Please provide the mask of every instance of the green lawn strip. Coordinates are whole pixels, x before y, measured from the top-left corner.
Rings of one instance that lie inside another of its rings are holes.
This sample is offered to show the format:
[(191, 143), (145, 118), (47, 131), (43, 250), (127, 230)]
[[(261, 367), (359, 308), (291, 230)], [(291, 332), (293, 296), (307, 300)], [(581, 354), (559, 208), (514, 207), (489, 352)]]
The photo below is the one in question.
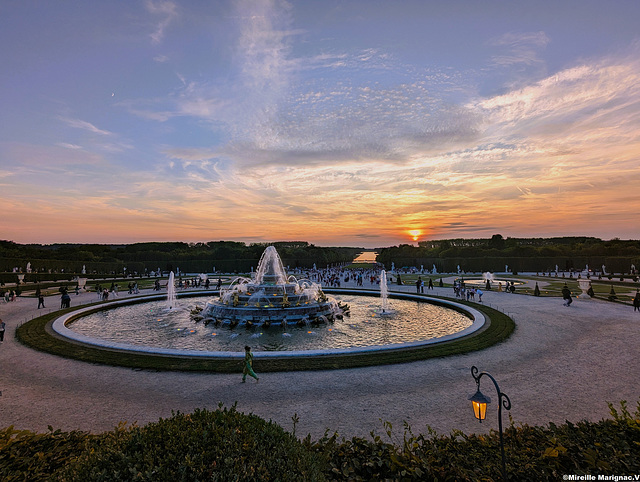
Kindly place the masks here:
[[(612, 285), (613, 285), (617, 298), (616, 302), (626, 304), (630, 304), (634, 297), (637, 289), (640, 288), (640, 284), (636, 283), (632, 284), (623, 282), (614, 282), (602, 280), (591, 280), (593, 289), (595, 294), (594, 298), (608, 301), (608, 299)], [(557, 297), (561, 298), (561, 291), (566, 283), (574, 296), (580, 295), (583, 291), (579, 288), (577, 278), (546, 278), (540, 279), (528, 277), (522, 277), (539, 281), (540, 297)], [(517, 286), (516, 291), (517, 294), (533, 295), (534, 289), (529, 287), (525, 288)], [(495, 287), (491, 291), (496, 292)]]
[[(264, 372), (340, 369), (409, 362), (481, 350), (506, 339), (514, 330), (515, 324), (508, 316), (484, 305), (455, 301), (469, 305), (484, 313), (487, 318), (487, 324), (477, 332), (456, 340), (419, 347), (361, 353), (310, 356), (306, 357), (256, 358), (254, 362), (257, 372)], [(38, 317), (16, 328), (16, 338), (26, 345), (38, 350), (64, 357), (94, 363), (152, 370), (200, 371), (226, 373), (240, 372), (242, 368), (241, 356), (232, 359), (224, 358), (180, 356), (136, 353), (124, 350), (110, 349), (83, 344), (60, 336), (51, 329), (52, 322), (60, 316), (75, 309), (62, 310)], [(96, 310), (104, 309), (105, 303), (97, 303)]]
[[(614, 283), (606, 281), (596, 281), (592, 280), (592, 288), (597, 299), (608, 300), (611, 289), (613, 284), (615, 292), (618, 297), (617, 302), (622, 302), (629, 304), (635, 295), (638, 285), (633, 285), (621, 283)], [(575, 296), (583, 293), (578, 284), (576, 279), (555, 279), (550, 284), (540, 288), (542, 296), (561, 296), (562, 287), (566, 284)]]
[[(561, 297), (561, 291), (565, 282), (575, 296), (580, 295), (582, 292), (578, 285), (577, 278), (538, 277), (530, 275), (499, 275), (499, 279), (528, 280), (539, 282), (540, 297)], [(608, 300), (609, 295), (612, 285), (618, 297), (617, 302), (630, 303), (635, 295), (636, 290), (640, 288), (640, 283), (622, 282), (617, 277), (610, 280), (605, 278), (600, 280), (592, 278), (591, 280), (593, 289), (595, 294), (595, 298)], [(401, 276), (404, 285), (413, 285), (420, 275), (424, 282), (428, 284), (428, 278), (432, 279), (435, 286), (437, 286), (441, 275), (428, 275), (409, 274)], [(534, 291), (533, 287), (516, 286), (516, 294), (533, 295)], [(480, 279), (483, 277), (477, 273), (476, 275), (467, 273), (454, 276), (470, 280)], [(488, 291), (497, 292), (497, 282), (493, 281), (491, 285), (492, 289)], [(451, 284), (445, 282), (444, 287), (451, 287)], [(485, 288), (482, 286), (479, 288), (486, 292)], [(446, 274), (445, 277), (453, 275)]]
[[(116, 280), (108, 279), (104, 280), (98, 279), (89, 279), (86, 283), (86, 292), (95, 292), (97, 286), (100, 285), (104, 289), (110, 290), (112, 284), (116, 285), (120, 293), (128, 291), (128, 287), (129, 283), (137, 283), (139, 290), (152, 289), (157, 278), (133, 278), (131, 279), (120, 279)], [(60, 296), (60, 287), (66, 287), (69, 291), (73, 292), (77, 283), (76, 281), (48, 281), (46, 282), (34, 282), (24, 283), (19, 286), (22, 292), (21, 297), (35, 297), (36, 290), (40, 288), (41, 292), (45, 297), (54, 296)], [(166, 288), (167, 279), (166, 278), (158, 278), (163, 288)], [(222, 279), (228, 279), (228, 276), (221, 276)], [(217, 276), (213, 281), (217, 281)]]

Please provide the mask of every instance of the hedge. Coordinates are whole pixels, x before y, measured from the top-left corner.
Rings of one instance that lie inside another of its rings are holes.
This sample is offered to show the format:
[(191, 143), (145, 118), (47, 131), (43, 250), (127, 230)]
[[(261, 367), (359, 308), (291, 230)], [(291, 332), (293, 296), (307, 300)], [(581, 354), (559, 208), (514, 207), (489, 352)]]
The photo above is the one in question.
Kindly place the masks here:
[[(349, 440), (327, 433), (317, 441), (312, 441), (310, 435), (300, 442), (295, 436), (295, 428), (299, 418), (294, 416), (294, 433), (287, 432), (275, 423), (221, 405), (214, 411), (199, 409), (190, 414), (175, 413), (169, 418), (140, 427), (120, 425), (111, 431), (96, 435), (80, 432), (50, 431), (44, 434), (15, 430), (12, 426), (0, 431), (0, 479), (4, 481), (76, 481), (111, 480), (136, 481), (299, 480), (304, 481), (327, 480), (351, 481), (386, 480), (393, 481), (454, 480), (458, 481), (497, 480), (501, 478), (501, 464), (497, 433), (468, 435), (455, 429), (448, 435), (439, 435), (428, 426), (425, 434), (414, 434), (408, 423), (404, 424), (402, 438), (396, 436), (390, 423), (384, 423), (385, 439), (372, 433), (370, 439), (355, 437)], [(550, 423), (547, 427), (511, 424), (504, 432), (508, 479), (520, 481), (561, 480), (564, 475), (615, 476), (640, 473), (640, 401), (633, 415), (623, 400), (618, 411), (610, 404), (612, 418), (597, 422), (583, 421), (558, 425)]]

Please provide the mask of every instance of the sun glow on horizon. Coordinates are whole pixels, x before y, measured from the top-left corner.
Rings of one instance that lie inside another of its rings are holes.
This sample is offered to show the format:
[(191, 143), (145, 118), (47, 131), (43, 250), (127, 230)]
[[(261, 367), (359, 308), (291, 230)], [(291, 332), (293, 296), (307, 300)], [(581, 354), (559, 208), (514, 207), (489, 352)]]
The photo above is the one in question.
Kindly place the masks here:
[(420, 230), (410, 230), (409, 233), (412, 237), (413, 242), (414, 241), (418, 241), (419, 237), (422, 235), (422, 231)]

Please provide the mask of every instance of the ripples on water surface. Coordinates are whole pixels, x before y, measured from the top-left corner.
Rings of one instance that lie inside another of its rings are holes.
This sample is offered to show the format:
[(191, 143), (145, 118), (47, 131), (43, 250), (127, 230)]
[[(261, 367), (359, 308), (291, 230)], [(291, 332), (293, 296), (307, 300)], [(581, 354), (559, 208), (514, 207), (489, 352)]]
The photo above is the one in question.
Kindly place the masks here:
[(456, 333), (470, 326), (473, 320), (454, 310), (422, 302), (393, 299), (388, 300), (395, 314), (391, 316), (380, 316), (372, 311), (379, 308), (379, 298), (363, 296), (342, 296), (338, 298), (351, 306), (351, 316), (330, 324), (302, 327), (290, 325), (284, 329), (280, 326), (273, 326), (267, 329), (238, 327), (232, 329), (224, 326), (214, 327), (212, 323), (206, 326), (201, 322), (195, 323), (190, 316), (190, 311), (196, 306), (204, 307), (210, 297), (183, 298), (178, 300), (178, 309), (166, 310), (166, 301), (148, 302), (115, 308), (92, 314), (75, 321), (67, 327), (77, 333), (105, 340), (134, 345), (176, 349), (207, 351), (243, 351), (245, 345), (251, 346), (254, 351), (280, 351), (330, 349), (339, 349), (420, 341)]

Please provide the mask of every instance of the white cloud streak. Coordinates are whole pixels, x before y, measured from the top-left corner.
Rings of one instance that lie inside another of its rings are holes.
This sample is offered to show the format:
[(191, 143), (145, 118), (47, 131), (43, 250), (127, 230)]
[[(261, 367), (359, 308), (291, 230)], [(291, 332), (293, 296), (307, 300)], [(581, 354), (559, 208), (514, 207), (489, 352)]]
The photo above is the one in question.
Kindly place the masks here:
[(97, 127), (93, 124), (84, 120), (65, 117), (59, 117), (62, 121), (71, 127), (84, 130), (96, 134), (103, 136), (111, 136), (114, 134), (107, 130), (101, 129)]
[(537, 32), (517, 33), (511, 32), (503, 35), (490, 41), (489, 45), (503, 49), (505, 53), (493, 56), (492, 61), (495, 65), (506, 66), (517, 64), (533, 65), (542, 63), (539, 52), (549, 44), (550, 40), (544, 32)]
[(157, 44), (161, 43), (165, 35), (166, 30), (172, 22), (178, 15), (178, 8), (176, 3), (168, 0), (145, 0), (145, 6), (147, 11), (155, 17), (161, 17), (160, 21), (155, 26), (155, 30), (149, 35), (153, 43)]

